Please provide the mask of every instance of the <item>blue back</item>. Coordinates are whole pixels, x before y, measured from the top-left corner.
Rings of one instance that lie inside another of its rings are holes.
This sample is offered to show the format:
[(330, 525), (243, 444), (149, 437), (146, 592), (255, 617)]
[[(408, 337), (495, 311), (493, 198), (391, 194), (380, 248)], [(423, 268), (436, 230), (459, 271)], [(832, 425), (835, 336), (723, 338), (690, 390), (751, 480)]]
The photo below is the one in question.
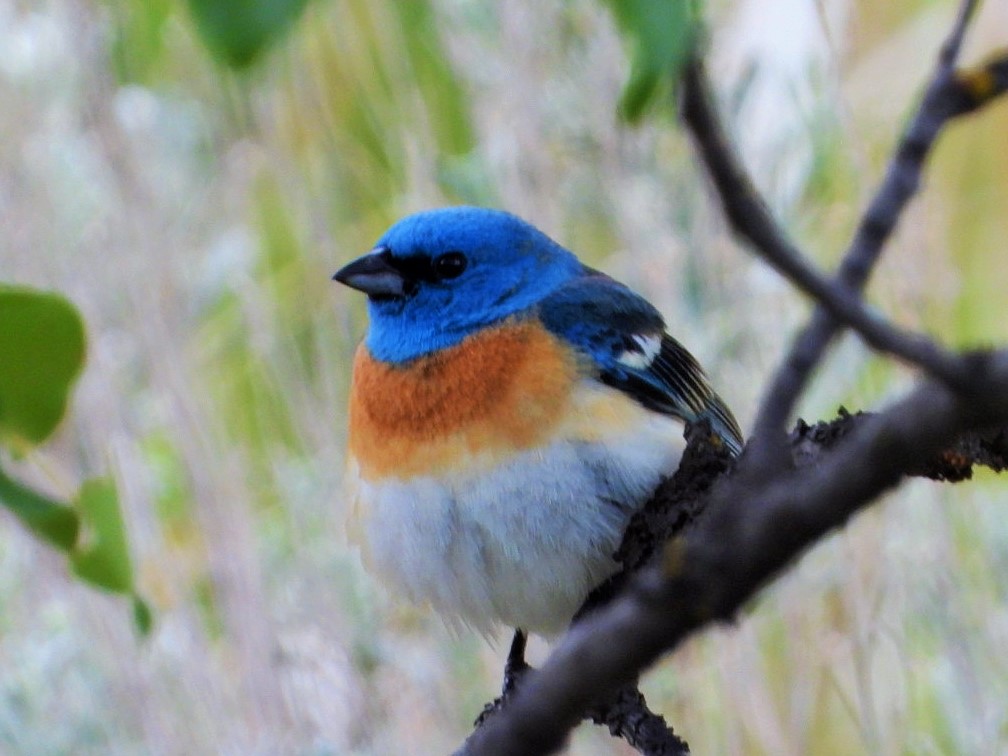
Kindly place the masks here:
[[(540, 303), (537, 314), (547, 329), (561, 337), (592, 358), (599, 380), (623, 391), (648, 408), (692, 422), (706, 417), (715, 432), (723, 439), (732, 453), (740, 453), (743, 443), (742, 434), (731, 412), (710, 386), (700, 365), (681, 344), (665, 332), (665, 324), (659, 312), (647, 301), (628, 288), (603, 274), (585, 268), (584, 274), (567, 282)], [(645, 354), (644, 345), (649, 341), (654, 352)]]

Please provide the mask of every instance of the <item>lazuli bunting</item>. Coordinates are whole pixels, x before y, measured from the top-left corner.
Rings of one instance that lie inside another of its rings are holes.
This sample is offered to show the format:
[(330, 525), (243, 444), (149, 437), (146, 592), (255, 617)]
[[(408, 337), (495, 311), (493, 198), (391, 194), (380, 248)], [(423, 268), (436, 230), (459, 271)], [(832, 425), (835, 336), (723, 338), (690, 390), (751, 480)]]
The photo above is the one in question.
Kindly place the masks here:
[(349, 477), (352, 494), (350, 534), (362, 549), (366, 565), (389, 585), (418, 603), (427, 603), (450, 621), (488, 632), (499, 624), (549, 635), (563, 630), (589, 592), (617, 569), (613, 556), (630, 516), (649, 499), (662, 477), (673, 473), (685, 445), (683, 425), (704, 417), (733, 454), (741, 451), (742, 435), (732, 414), (711, 388), (697, 361), (667, 333), (659, 311), (627, 287), (581, 263), (573, 254), (516, 216), (490, 209), (455, 207), (413, 214), (390, 227), (371, 252), (343, 267), (333, 278), (368, 295), (369, 330), (355, 357), (349, 403)]

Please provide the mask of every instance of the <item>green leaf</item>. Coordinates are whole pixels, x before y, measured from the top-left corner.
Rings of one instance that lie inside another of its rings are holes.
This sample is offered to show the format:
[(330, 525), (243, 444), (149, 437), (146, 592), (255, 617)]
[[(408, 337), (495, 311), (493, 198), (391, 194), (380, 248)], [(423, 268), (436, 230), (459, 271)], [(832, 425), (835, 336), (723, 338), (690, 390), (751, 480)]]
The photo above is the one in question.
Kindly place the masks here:
[(70, 507), (40, 494), (10, 478), (0, 469), (0, 503), (13, 513), (33, 532), (41, 538), (65, 552), (69, 552), (76, 542), (79, 528), (79, 520), (76, 512)]
[(83, 522), (82, 543), (69, 555), (73, 571), (81, 578), (101, 588), (120, 593), (132, 593), (133, 576), (123, 521), (116, 491), (113, 482), (107, 478), (96, 478), (85, 482), (78, 493), (76, 504)]
[(622, 94), (619, 107), (620, 115), (629, 122), (637, 122), (645, 109), (662, 89), (662, 83), (674, 84), (682, 67), (689, 58), (699, 26), (699, 0), (605, 0), (615, 17), (622, 34), (631, 46), (631, 74)]
[(176, 5), (172, 0), (115, 0), (106, 4), (111, 21), (112, 35), (110, 50), (112, 66), (120, 82), (136, 82), (147, 83), (151, 81), (164, 52), (165, 30)]
[(187, 0), (198, 32), (204, 43), (217, 59), (232, 68), (241, 68), (249, 65), (269, 46), (281, 38), (297, 19), (307, 4), (307, 0)]
[(34, 444), (41, 442), (52, 433), (65, 413), (69, 392), (83, 365), (85, 346), (84, 326), (77, 309), (61, 295), (20, 287), (0, 285), (0, 441), (13, 437)]
[(145, 637), (149, 636), (153, 628), (153, 614), (147, 603), (138, 595), (134, 593), (132, 597), (132, 604), (134, 624), (137, 630), (141, 636)]

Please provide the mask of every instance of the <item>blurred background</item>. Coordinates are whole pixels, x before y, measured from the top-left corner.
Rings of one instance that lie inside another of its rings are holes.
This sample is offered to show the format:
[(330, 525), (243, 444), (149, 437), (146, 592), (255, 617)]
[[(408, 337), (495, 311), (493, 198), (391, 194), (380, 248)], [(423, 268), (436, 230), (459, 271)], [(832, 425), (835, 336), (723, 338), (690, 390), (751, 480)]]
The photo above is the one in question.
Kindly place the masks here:
[[(621, 124), (615, 110), (629, 65), (609, 12), (595, 0), (535, 4), (516, 0), (314, 0), (279, 42), (242, 71), (222, 66), (198, 36), (189, 6), (172, 0), (0, 0), (0, 280), (60, 291), (84, 312), (89, 340), (87, 365), (59, 435), (17, 465), (22, 479), (67, 498), (82, 478), (109, 473), (119, 488), (141, 593), (156, 612), (152, 635), (138, 639), (127, 603), (71, 579), (65, 561), (0, 510), (0, 752), (21, 754), (420, 754), (452, 751), (497, 687), (508, 640), (453, 634), (427, 612), (400, 604), (365, 574), (343, 536), (344, 409), (352, 350), (366, 328), (362, 298), (328, 280), (336, 268), (370, 248), (385, 227), (408, 211), (461, 202), (506, 207), (653, 300), (747, 427), (762, 387), (808, 308), (804, 300), (733, 241), (670, 109), (656, 109), (639, 128)], [(752, 606), (738, 626), (706, 632), (646, 676), (643, 690), (698, 754), (1008, 753), (1008, 531), (1003, 482), (984, 474), (967, 486), (911, 482), (816, 548)], [(950, 0), (711, 0), (711, 70), (737, 142), (778, 216), (824, 267), (837, 261), (956, 11)], [(873, 304), (905, 325), (923, 328), (956, 345), (1004, 344), (1008, 337), (1003, 301), (1008, 264), (1008, 108), (1004, 102), (947, 130), (927, 171), (923, 194), (906, 216), (868, 292)], [(799, 406), (807, 421), (883, 404), (909, 386), (912, 375), (845, 339)], [(1008, 0), (986, 0), (970, 34), (966, 62), (1006, 43)], [(626, 752), (603, 732), (583, 726), (572, 743), (574, 753)]]

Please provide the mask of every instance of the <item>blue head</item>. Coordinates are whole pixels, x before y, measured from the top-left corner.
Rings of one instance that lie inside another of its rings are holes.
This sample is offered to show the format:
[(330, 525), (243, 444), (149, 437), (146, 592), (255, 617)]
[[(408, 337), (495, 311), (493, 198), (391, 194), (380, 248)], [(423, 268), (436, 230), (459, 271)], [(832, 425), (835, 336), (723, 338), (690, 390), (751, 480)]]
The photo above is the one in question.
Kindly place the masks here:
[(575, 256), (529, 224), (506, 212), (472, 207), (454, 207), (423, 212), (401, 219), (381, 237), (372, 251), (341, 269), (333, 278), (369, 295), (370, 327), (365, 343), (376, 358), (388, 362), (403, 362), (456, 344), (472, 333), (512, 315), (525, 311), (584, 269)]

